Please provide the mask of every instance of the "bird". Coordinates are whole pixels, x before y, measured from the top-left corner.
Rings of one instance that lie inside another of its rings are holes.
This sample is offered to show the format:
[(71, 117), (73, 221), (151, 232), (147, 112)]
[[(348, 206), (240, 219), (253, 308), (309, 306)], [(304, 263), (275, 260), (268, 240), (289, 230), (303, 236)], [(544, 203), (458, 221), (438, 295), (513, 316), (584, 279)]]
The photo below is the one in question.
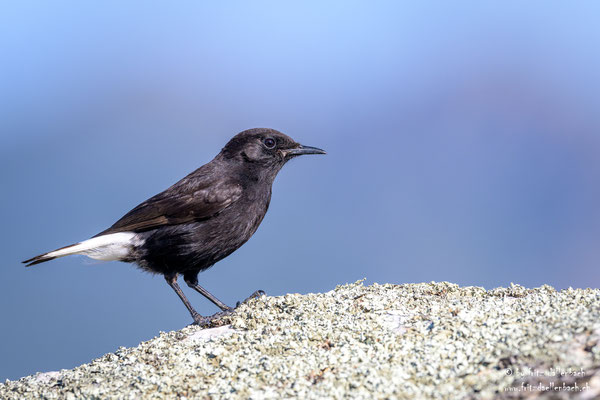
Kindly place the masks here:
[[(23, 261), (28, 267), (69, 255), (84, 255), (97, 260), (110, 261), (116, 260), (134, 264), (143, 270), (162, 275), (184, 304), (193, 318), (195, 324), (207, 326), (215, 319), (234, 310), (198, 284), (198, 275), (232, 253), (249, 240), (261, 223), (269, 207), (274, 179), (283, 166), (291, 159), (301, 155), (314, 154), (327, 154), (323, 149), (302, 145), (277, 130), (265, 128), (256, 128), (243, 131), (234, 136), (211, 161), (192, 172), (164, 191), (139, 204), (108, 228), (89, 239), (45, 253)], [(178, 276), (182, 276), (186, 284), (216, 305), (222, 311), (210, 316), (202, 316), (193, 307), (177, 283)], [(246, 300), (265, 293), (257, 290)]]

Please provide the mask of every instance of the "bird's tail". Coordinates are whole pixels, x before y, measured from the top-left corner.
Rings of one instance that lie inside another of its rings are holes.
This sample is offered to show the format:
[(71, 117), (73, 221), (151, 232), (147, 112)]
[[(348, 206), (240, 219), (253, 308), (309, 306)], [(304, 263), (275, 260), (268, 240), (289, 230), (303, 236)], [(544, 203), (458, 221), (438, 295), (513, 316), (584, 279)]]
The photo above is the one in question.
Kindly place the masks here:
[(75, 243), (77, 244), (72, 244), (68, 246), (63, 247), (56, 250), (39, 255), (24, 261), (22, 261), (27, 267), (55, 259), (61, 257), (72, 254), (77, 254), (77, 247), (82, 243)]
[(106, 261), (126, 259), (133, 246), (140, 244), (137, 240), (134, 233), (130, 232), (120, 232), (117, 233), (99, 236), (49, 252), (45, 253), (24, 261), (27, 267), (69, 255), (78, 254), (86, 255), (92, 258)]

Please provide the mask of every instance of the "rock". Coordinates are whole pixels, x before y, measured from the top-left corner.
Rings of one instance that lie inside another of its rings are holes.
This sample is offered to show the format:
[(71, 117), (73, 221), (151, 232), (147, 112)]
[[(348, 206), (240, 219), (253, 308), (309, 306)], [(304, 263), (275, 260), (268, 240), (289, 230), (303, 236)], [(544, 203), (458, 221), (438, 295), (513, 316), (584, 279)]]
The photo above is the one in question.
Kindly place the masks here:
[(218, 321), (219, 327), (206, 329), (191, 325), (176, 332), (165, 333), (134, 348), (122, 348), (77, 368), (34, 375), (0, 385), (0, 399), (43, 398), (115, 398), (278, 398), (285, 397), (308, 398), (459, 398), (481, 399), (502, 398), (595, 398), (600, 392), (600, 289), (572, 289), (557, 291), (546, 285), (533, 290), (516, 285), (487, 291), (476, 287), (461, 287), (447, 282), (397, 285), (373, 285), (366, 287), (360, 282), (339, 286), (327, 293), (273, 297), (263, 296), (239, 307), (235, 313)]

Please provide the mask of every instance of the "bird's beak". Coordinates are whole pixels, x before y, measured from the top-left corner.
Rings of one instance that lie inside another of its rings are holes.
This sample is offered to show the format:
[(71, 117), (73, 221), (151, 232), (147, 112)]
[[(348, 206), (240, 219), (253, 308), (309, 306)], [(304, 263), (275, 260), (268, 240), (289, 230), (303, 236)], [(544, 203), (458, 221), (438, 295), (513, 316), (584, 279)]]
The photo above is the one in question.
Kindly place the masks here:
[(327, 153), (323, 150), (315, 147), (300, 145), (298, 147), (290, 149), (286, 149), (282, 151), (286, 157), (291, 157), (300, 155), (311, 154), (325, 154)]

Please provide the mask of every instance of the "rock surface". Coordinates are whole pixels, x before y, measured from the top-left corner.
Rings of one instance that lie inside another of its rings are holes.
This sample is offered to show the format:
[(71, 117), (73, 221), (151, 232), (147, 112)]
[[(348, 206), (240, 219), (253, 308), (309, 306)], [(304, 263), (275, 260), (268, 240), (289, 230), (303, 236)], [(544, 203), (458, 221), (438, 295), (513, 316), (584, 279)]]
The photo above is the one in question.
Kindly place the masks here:
[(234, 314), (217, 322), (223, 326), (207, 329), (191, 326), (176, 332), (165, 333), (134, 348), (123, 348), (74, 369), (42, 373), (0, 384), (0, 399), (42, 398), (49, 399), (272, 398), (396, 398), (401, 399), (474, 398), (570, 398), (591, 399), (600, 396), (600, 289), (556, 291), (547, 285), (533, 290), (514, 285), (488, 291), (478, 287), (462, 287), (448, 283), (363, 286), (361, 282), (337, 287), (328, 293), (259, 298), (239, 307)]

